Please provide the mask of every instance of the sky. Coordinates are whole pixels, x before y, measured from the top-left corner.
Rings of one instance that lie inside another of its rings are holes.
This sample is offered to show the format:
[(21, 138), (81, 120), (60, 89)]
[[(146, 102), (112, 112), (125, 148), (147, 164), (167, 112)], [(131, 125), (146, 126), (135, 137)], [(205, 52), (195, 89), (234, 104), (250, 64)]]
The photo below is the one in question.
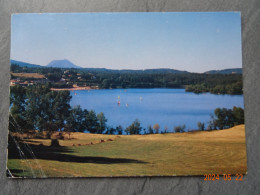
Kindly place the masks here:
[(241, 31), (241, 17), (239, 12), (177, 12), (173, 13), (169, 12), (147, 12), (145, 13), (82, 13), (36, 14), (13, 14), (11, 24), (11, 59), (39, 65), (46, 65), (53, 60), (67, 59), (78, 66), (92, 68), (127, 69), (140, 69), (169, 68), (201, 73), (210, 70), (217, 70), (229, 68), (242, 68)]

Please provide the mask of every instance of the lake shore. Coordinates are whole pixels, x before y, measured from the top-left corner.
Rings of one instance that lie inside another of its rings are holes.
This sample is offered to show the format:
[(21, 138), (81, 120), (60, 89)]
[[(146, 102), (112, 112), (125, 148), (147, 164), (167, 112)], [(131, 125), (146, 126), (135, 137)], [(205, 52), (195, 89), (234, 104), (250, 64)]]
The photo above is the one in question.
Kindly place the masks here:
[(66, 88), (52, 88), (49, 90), (56, 91), (62, 91), (66, 90), (67, 91), (82, 90), (87, 90), (100, 89), (97, 87), (93, 87), (88, 86), (84, 87), (80, 87)]

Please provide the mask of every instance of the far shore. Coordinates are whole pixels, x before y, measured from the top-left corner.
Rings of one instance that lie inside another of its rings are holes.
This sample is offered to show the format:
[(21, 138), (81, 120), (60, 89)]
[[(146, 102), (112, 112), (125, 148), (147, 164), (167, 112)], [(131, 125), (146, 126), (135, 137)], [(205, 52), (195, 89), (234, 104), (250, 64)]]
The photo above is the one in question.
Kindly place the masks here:
[(99, 89), (96, 87), (92, 87), (86, 86), (88, 87), (80, 87), (66, 88), (52, 88), (49, 90), (55, 91), (59, 91), (66, 90), (70, 91), (79, 90), (88, 90)]
[[(100, 89), (100, 88), (97, 87), (99, 86), (94, 87), (96, 86), (90, 87), (91, 86), (87, 86), (85, 87), (80, 87), (64, 88), (50, 88), (50, 90), (55, 91), (59, 91), (66, 90), (70, 91), (77, 90), (95, 90)], [(109, 88), (110, 89), (120, 89), (124, 90), (131, 89), (131, 88)], [(167, 88), (170, 89), (185, 89), (185, 87), (180, 87), (182, 88)], [(156, 89), (154, 88), (142, 88), (145, 89)], [(133, 89), (134, 89), (136, 88), (132, 88)], [(102, 89), (103, 89), (102, 87), (101, 90)], [(162, 89), (164, 89), (163, 87)]]

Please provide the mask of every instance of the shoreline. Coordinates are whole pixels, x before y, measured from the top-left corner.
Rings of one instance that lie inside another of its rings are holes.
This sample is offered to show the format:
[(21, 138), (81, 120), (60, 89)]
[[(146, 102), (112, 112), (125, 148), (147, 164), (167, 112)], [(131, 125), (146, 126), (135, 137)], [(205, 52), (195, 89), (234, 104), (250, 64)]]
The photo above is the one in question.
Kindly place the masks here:
[[(99, 90), (100, 88), (96, 87), (92, 87), (86, 86), (88, 87), (82, 87), (66, 88), (50, 88), (50, 90), (55, 91), (67, 90), (71, 91), (76, 90)], [(119, 89), (123, 90), (132, 89), (186, 89), (184, 88), (107, 88), (111, 90), (112, 89)], [(101, 89), (105, 89), (106, 88), (102, 88)]]
[[(60, 91), (64, 90), (68, 91), (81, 90), (97, 90), (101, 89), (97, 87), (92, 87), (88, 86), (86, 87), (82, 87), (66, 88), (50, 88), (51, 91)], [(193, 93), (198, 95), (201, 94), (206, 94), (208, 93), (214, 95), (230, 95), (234, 96), (239, 95), (244, 95), (243, 93), (241, 94), (237, 94), (219, 93), (203, 92), (199, 92), (197, 93), (193, 91), (186, 91), (186, 88), (180, 87), (182, 88), (157, 88), (160, 89), (185, 89), (185, 92), (188, 92)], [(120, 89), (124, 90), (131, 89), (158, 89), (156, 88), (108, 88), (111, 89)], [(103, 89), (105, 88), (100, 88)]]
[(50, 88), (51, 91), (60, 91), (64, 90), (68, 91), (81, 90), (92, 90), (97, 89), (99, 88), (85, 87), (75, 87), (73, 88)]

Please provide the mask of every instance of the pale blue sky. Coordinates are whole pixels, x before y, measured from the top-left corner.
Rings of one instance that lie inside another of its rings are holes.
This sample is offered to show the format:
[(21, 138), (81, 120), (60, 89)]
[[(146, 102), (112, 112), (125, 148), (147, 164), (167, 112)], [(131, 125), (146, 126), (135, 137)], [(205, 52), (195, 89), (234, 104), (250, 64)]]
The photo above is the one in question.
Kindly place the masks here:
[(11, 35), (11, 59), (42, 65), (47, 65), (51, 60), (67, 59), (77, 65), (84, 67), (92, 67), (116, 69), (137, 69), (160, 68), (170, 68), (195, 72), (203, 72), (209, 70), (242, 67), (241, 40), (241, 20), (240, 13), (236, 12), (208, 12), (200, 13), (196, 12), (162, 13), (151, 13), (94, 13), (50, 14), (16, 14), (12, 15)]

